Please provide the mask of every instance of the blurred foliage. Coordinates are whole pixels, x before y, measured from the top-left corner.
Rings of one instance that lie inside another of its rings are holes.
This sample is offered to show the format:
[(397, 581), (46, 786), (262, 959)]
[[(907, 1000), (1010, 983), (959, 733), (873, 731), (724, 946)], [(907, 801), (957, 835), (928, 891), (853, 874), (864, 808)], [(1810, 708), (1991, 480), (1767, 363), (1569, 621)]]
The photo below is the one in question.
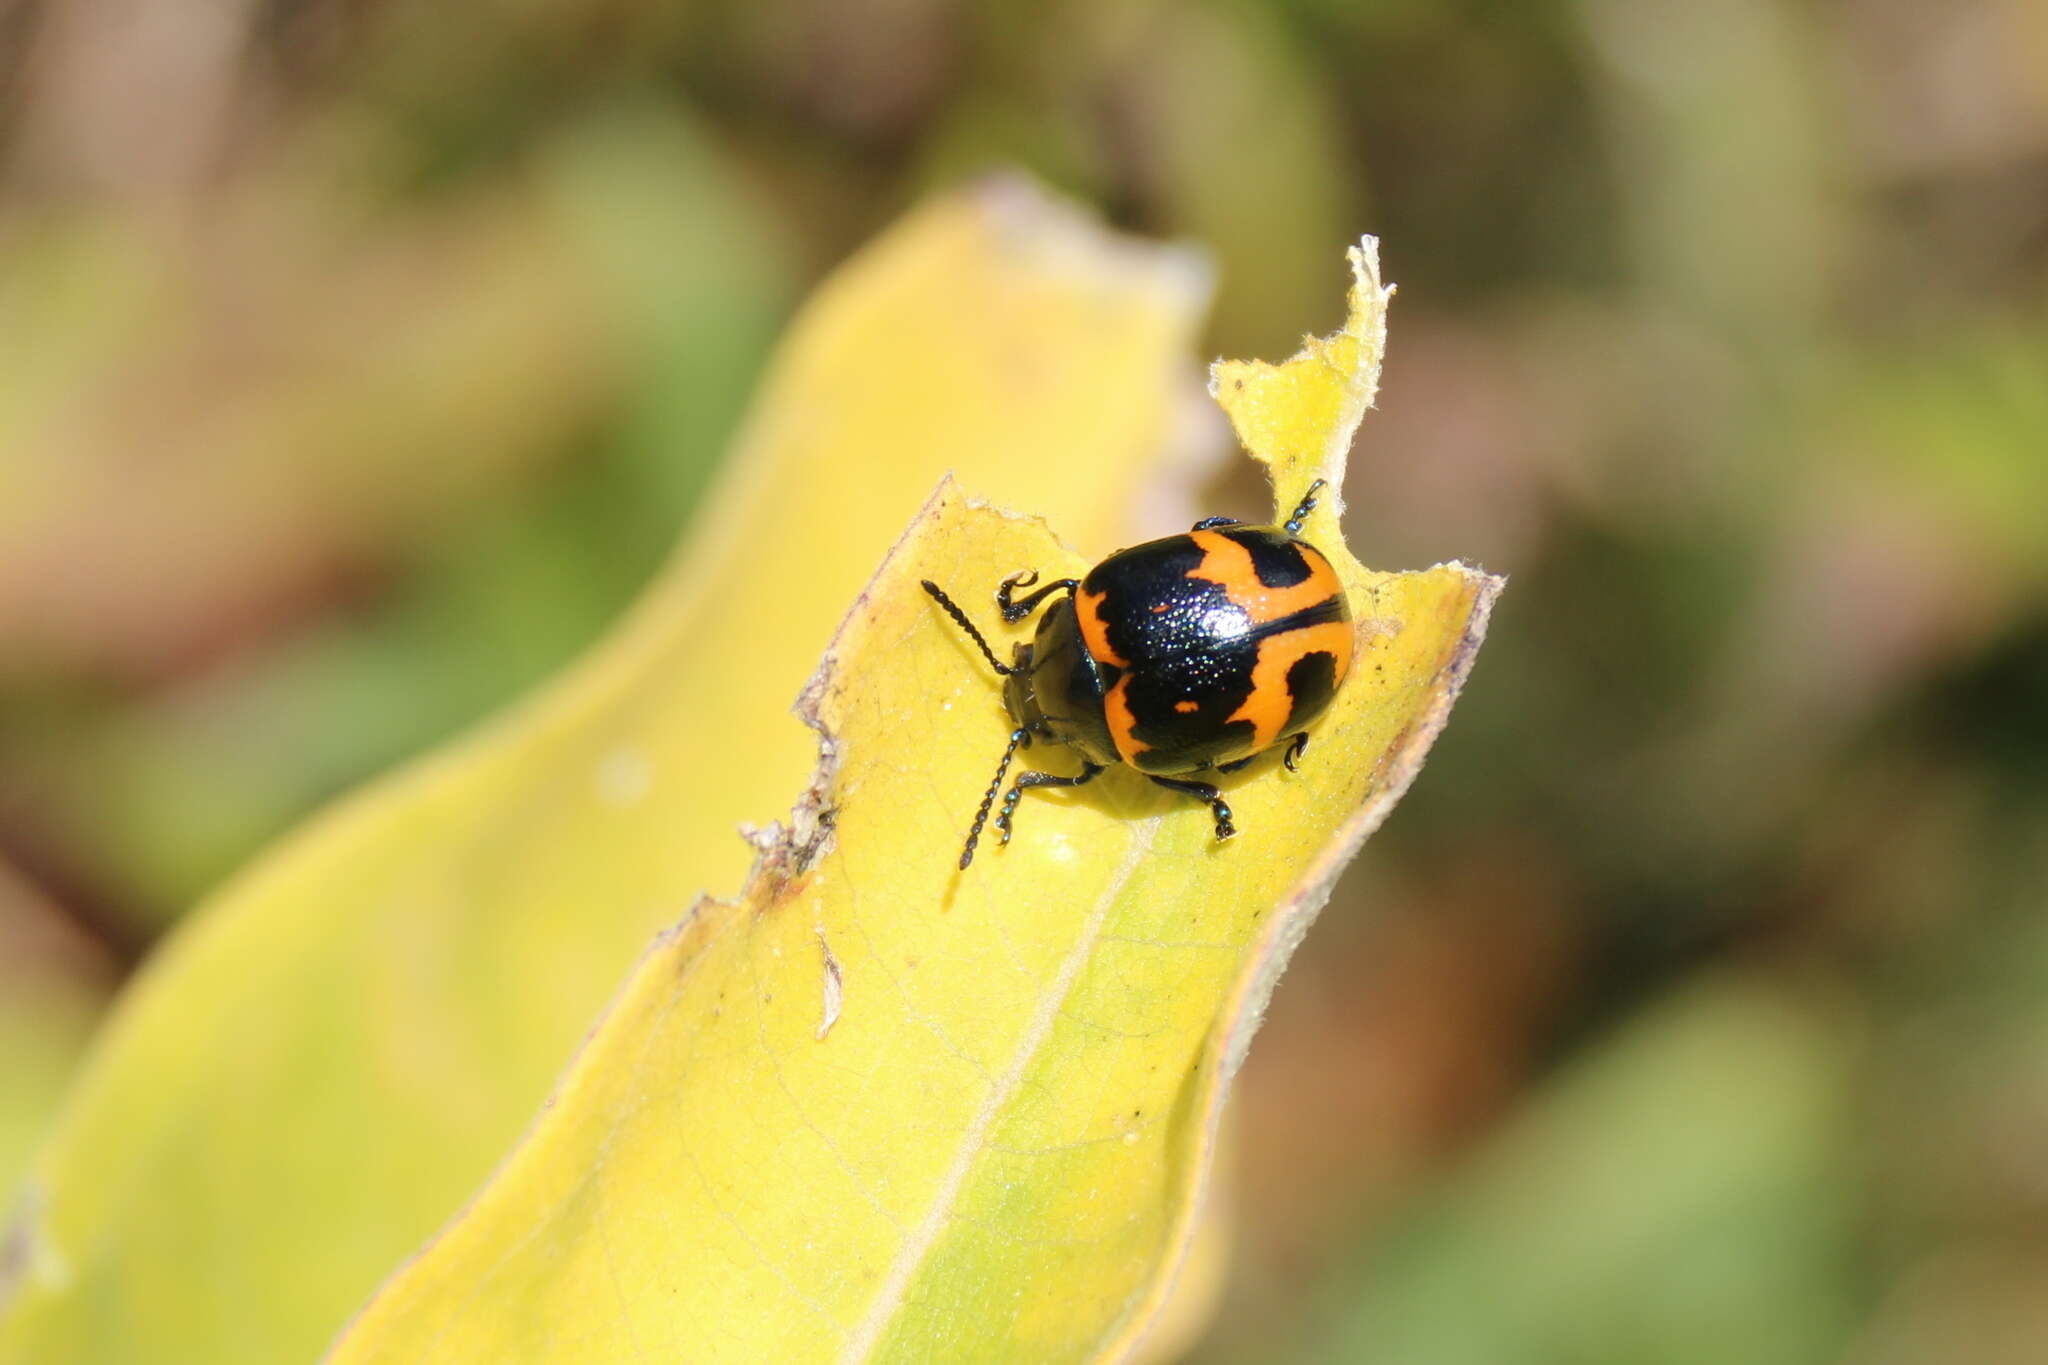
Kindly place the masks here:
[(11, 1191), (39, 1144), (45, 1119), (54, 1110), (113, 984), (109, 964), (87, 937), (66, 924), (60, 913), (6, 869), (0, 866), (0, 990), (0, 1179)]
[[(1685, 1312), (1648, 1312), (1755, 1238), (1786, 1274), (1727, 1282), (1729, 1311), (1806, 1326), (1796, 1359), (2032, 1361), (2048, 1338), (2048, 903), (2048, 16), (2030, 0), (1446, 3), (1317, 0), (955, 5), (941, 0), (787, 3), (249, 4), (183, 27), (167, 2), (15, 0), (0, 18), (0, 846), (32, 885), (21, 922), (75, 926), (128, 963), (182, 907), (310, 805), (487, 711), (565, 659), (629, 599), (690, 507), (790, 298), (927, 186), (1018, 163), (1139, 230), (1200, 241), (1220, 267), (1210, 350), (1276, 356), (1329, 318), (1324, 265), (1359, 230), (1380, 233), (1400, 294), (1381, 407), (1353, 459), (1352, 542), (1383, 566), (1471, 556), (1516, 580), (1458, 727), (1299, 959), (1246, 1074), (1242, 1235), (1207, 1361), (1372, 1352), (1371, 1310), (1417, 1360), (1486, 1337), (1465, 1318), (1493, 1281), (1539, 1270), (1581, 1286), (1548, 1327), (1503, 1293), (1496, 1322), (1607, 1358), (1683, 1359)], [(1746, 1201), (1823, 1170), (1828, 1188), (1717, 1235), (1697, 1260), (1616, 1257), (1619, 1218), (1688, 1218), (1677, 1184)], [(1616, 1143), (1669, 1144), (1663, 1106), (1727, 1137), (1612, 1164), (1641, 1200), (1524, 1207)], [(1787, 1106), (1783, 1078), (1814, 1071), (1847, 1117), (1781, 1107), (1755, 1129), (1736, 1101)], [(97, 999), (105, 980), (63, 953), (36, 969), (65, 1000)], [(0, 1096), (23, 1127), (48, 1090), (7, 1076)], [(1525, 1215), (1554, 1231), (1534, 1250), (1509, 1235)], [(1739, 980), (1736, 1005), (1694, 982)]]
[[(549, 1341), (607, 1360), (620, 1336), (680, 1345), (710, 1320), (728, 1346), (742, 1327), (704, 1305), (751, 1300), (759, 1344), (866, 1312), (873, 1287), (842, 1275), (839, 1311), (814, 1318), (814, 1271), (891, 1259), (917, 1205), (938, 1199), (956, 1151), (931, 1113), (904, 1127), (912, 1096), (942, 1075), (957, 1117), (998, 1102), (980, 1086), (1056, 1036), (1012, 1031), (1040, 1008), (989, 1009), (995, 978), (1057, 1001), (1084, 977), (1128, 985), (1147, 961), (1189, 1033), (1163, 1055), (1197, 1047), (1229, 975), (1213, 950), (1207, 1012), (1184, 964), (1114, 946), (1107, 971), (1066, 978), (1077, 916), (1110, 900), (1048, 890), (1073, 873), (1116, 881), (1117, 855), (1022, 863), (959, 885), (956, 825), (986, 780), (989, 730), (944, 724), (937, 704), (914, 743), (855, 743), (852, 722), (902, 738), (904, 696), (947, 676), (960, 697), (989, 697), (959, 636), (897, 565), (886, 648), (900, 675), (846, 660), (825, 692), (842, 772), (785, 843), (735, 827), (816, 780), (819, 737), (789, 712), (830, 637), (952, 459), (961, 482), (1006, 505), (1041, 494), (1046, 516), (1091, 541), (1112, 537), (1189, 401), (1185, 364), (1207, 277), (1186, 252), (1117, 238), (1014, 180), (941, 197), (834, 272), (786, 333), (715, 491), (718, 521), (671, 561), (619, 628), (501, 721), (377, 782), (281, 839), (182, 923), (112, 1013), (23, 1189), (28, 1214), (11, 1238), (24, 1273), (0, 1317), (0, 1362), (305, 1360), (467, 1201), (469, 1234), (445, 1229), (433, 1261), (494, 1217), (548, 1221), (554, 1237), (483, 1238), (491, 1290), (488, 1308), (457, 1288), (452, 1318), (501, 1342), (490, 1350), (435, 1334), (449, 1358), (558, 1357)], [(1417, 624), (1346, 704), (1368, 712), (1351, 741), (1423, 734), (1395, 679), (1428, 693), (1444, 641), (1420, 620), (1470, 588), (1448, 570), (1383, 584)], [(1181, 1125), (1154, 1122), (1155, 1145), (1099, 1144), (1155, 1236), (1104, 1267), (1129, 1287), (1157, 1269), (1199, 1150)], [(1056, 1030), (1080, 1075), (1062, 1118), (1132, 1127), (1121, 1101), (1109, 1115), (1091, 1060), (1123, 1055), (1123, 1035)], [(949, 533), (948, 580), (994, 582), (989, 560), (1043, 544), (1048, 532), (975, 530)], [(660, 1020), (682, 1024), (675, 1056), (655, 1058), (652, 1034), (603, 1013), (629, 972)], [(1271, 819), (1264, 867), (1281, 881), (1308, 850), (1286, 836), (1336, 809)], [(819, 1039), (820, 942), (843, 958), (845, 1020)], [(804, 901), (767, 916), (703, 898), (703, 886), (737, 884), (759, 852), (754, 897)], [(1183, 1072), (1154, 1051), (1133, 1106), (1169, 1113)], [(1029, 1185), (1052, 1210), (1078, 1178), (1058, 1158)], [(630, 1308), (586, 1291), (590, 1274), (653, 1294)], [(691, 1114), (691, 1159), (679, 1175), (667, 1105)], [(1354, 785), (1396, 767), (1393, 759), (1325, 768)], [(1104, 1331), (1100, 1316), (1054, 1314), (1053, 1336)], [(553, 1086), (551, 1130), (509, 1155)], [(1214, 841), (1205, 809), (1175, 822), (1198, 849)], [(901, 755), (949, 746), (954, 758), (925, 773)], [(932, 904), (934, 885), (966, 893), (978, 912)], [(553, 1161), (544, 1152), (584, 1133), (599, 1147)], [(1078, 809), (1121, 841), (1136, 825)], [(1231, 909), (1272, 925), (1272, 900)], [(1045, 972), (1014, 975), (1031, 943)], [(587, 1080), (554, 1081), (573, 1052)], [(719, 1141), (707, 1103), (742, 1137)], [(593, 1098), (618, 1083), (625, 1113)], [(804, 852), (829, 823), (831, 851)]]

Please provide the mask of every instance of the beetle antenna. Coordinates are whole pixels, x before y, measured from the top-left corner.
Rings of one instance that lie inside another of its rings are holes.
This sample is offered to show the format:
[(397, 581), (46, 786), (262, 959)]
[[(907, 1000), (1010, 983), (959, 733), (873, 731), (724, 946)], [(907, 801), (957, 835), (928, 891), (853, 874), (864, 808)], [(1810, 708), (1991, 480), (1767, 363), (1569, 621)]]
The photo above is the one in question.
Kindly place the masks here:
[(930, 579), (921, 580), (922, 588), (938, 602), (957, 624), (961, 627), (980, 649), (991, 666), (1000, 675), (1009, 676), (1016, 669), (999, 661), (984, 636), (959, 607)]
[(1326, 484), (1326, 480), (1317, 477), (1309, 486), (1300, 502), (1284, 525), (1284, 529), (1291, 535), (1299, 535), (1306, 517), (1317, 504), (1317, 494)]
[(992, 806), (1001, 788), (1005, 776), (1018, 747), (1028, 739), (1029, 731), (1021, 727), (1012, 732), (993, 779), (979, 806), (958, 864), (963, 872), (972, 862), (979, 838)]

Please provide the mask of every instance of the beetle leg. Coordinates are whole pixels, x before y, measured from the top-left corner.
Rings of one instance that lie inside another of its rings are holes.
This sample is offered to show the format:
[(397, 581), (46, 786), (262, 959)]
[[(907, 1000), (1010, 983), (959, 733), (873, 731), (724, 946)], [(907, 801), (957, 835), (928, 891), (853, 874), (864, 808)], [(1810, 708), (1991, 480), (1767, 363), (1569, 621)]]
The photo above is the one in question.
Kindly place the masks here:
[[(921, 580), (921, 585), (926, 592), (933, 597), (978, 646), (993, 669), (1000, 675), (1008, 676), (1017, 670), (1012, 666), (1003, 664), (996, 657), (984, 636), (959, 607), (932, 580)], [(970, 840), (969, 857), (972, 850)]]
[(1194, 524), (1191, 531), (1202, 531), (1224, 526), (1241, 525), (1241, 519), (1225, 516), (1213, 516), (1201, 520)]
[(1232, 820), (1232, 812), (1216, 787), (1207, 783), (1179, 780), (1148, 774), (1151, 781), (1158, 785), (1194, 796), (1208, 804), (1214, 817), (1216, 837), (1219, 841), (1233, 837), (1237, 832)]
[(1018, 587), (1027, 587), (1037, 582), (1036, 570), (1028, 570), (1009, 576), (998, 586), (997, 603), (1005, 622), (1014, 623), (1023, 619), (1045, 598), (1060, 591), (1071, 591), (1079, 586), (1079, 580), (1070, 578), (1055, 581), (1039, 589), (1020, 601), (1012, 601), (1012, 591)]
[(1001, 810), (996, 817), (995, 826), (1000, 837), (999, 842), (1006, 844), (1010, 840), (1014, 810), (1024, 789), (1035, 787), (1078, 787), (1092, 781), (1103, 769), (1103, 765), (1084, 761), (1084, 771), (1077, 776), (1065, 777), (1038, 771), (1027, 771), (1019, 775), (1006, 796)]
[[(1283, 763), (1289, 772), (1298, 772), (1297, 759), (1308, 748), (1309, 736), (1305, 731), (1294, 734), (1282, 756)], [(1216, 765), (1216, 772), (1227, 774), (1234, 773), (1241, 770), (1253, 762), (1259, 756), (1255, 754), (1229, 762)]]
[(1324, 479), (1318, 478), (1313, 481), (1285, 524), (1284, 529), (1291, 535), (1299, 535), (1307, 515), (1317, 504), (1317, 494), (1327, 484)]

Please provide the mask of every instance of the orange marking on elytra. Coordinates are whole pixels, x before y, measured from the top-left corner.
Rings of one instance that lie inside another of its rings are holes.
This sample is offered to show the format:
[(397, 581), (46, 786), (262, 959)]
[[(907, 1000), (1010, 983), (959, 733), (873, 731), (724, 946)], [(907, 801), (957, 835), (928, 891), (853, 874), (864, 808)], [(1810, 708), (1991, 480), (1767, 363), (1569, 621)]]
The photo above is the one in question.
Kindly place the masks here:
[(1218, 531), (1196, 531), (1190, 537), (1204, 552), (1203, 560), (1185, 574), (1187, 578), (1214, 582), (1222, 587), (1228, 600), (1245, 611), (1252, 625), (1265, 624), (1309, 608), (1341, 593), (1340, 582), (1327, 560), (1312, 547), (1300, 541), (1295, 542), (1309, 568), (1309, 575), (1297, 585), (1277, 588), (1268, 586), (1259, 579), (1251, 550)]
[(1261, 640), (1252, 675), (1252, 689), (1248, 698), (1227, 720), (1252, 722), (1256, 730), (1250, 752), (1262, 751), (1275, 743), (1293, 711), (1294, 698), (1287, 685), (1287, 673), (1299, 660), (1315, 652), (1326, 652), (1336, 657), (1335, 681), (1342, 682), (1352, 659), (1353, 633), (1350, 624), (1341, 620), (1287, 631)]
[(1197, 712), (1200, 708), (1199, 702), (1189, 699), (1175, 701), (1174, 708), (1177, 713), (1187, 714)]
[(1130, 707), (1126, 693), (1132, 677), (1126, 672), (1104, 696), (1104, 714), (1112, 740), (1123, 762), (1134, 765), (1138, 754), (1145, 752), (1149, 747), (1136, 741), (1134, 731), (1137, 720)]
[(1110, 664), (1127, 670), (1131, 665), (1116, 652), (1109, 642), (1106, 627), (1099, 610), (1107, 595), (1107, 591), (1092, 593), (1077, 590), (1074, 595), (1077, 618), (1084, 642), (1091, 656), (1099, 663)]

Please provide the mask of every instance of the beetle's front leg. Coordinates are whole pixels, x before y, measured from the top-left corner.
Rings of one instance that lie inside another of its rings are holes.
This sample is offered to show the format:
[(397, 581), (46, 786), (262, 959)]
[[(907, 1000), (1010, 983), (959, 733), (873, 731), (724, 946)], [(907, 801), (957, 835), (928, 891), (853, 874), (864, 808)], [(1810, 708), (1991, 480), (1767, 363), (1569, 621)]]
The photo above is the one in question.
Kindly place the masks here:
[(1004, 620), (1010, 624), (1024, 619), (1046, 597), (1062, 591), (1070, 592), (1079, 587), (1079, 580), (1070, 578), (1055, 581), (1030, 594), (1020, 601), (1013, 600), (1013, 589), (1034, 585), (1038, 579), (1037, 570), (1025, 570), (1011, 575), (1000, 583), (996, 596), (997, 604)]
[(1018, 775), (1006, 796), (1001, 809), (994, 822), (1001, 843), (1008, 844), (1011, 835), (1014, 810), (1025, 789), (1035, 787), (1079, 787), (1091, 781), (1103, 770), (1103, 766), (1090, 761), (1084, 763), (1084, 771), (1077, 776), (1065, 777), (1038, 771), (1027, 771)]

